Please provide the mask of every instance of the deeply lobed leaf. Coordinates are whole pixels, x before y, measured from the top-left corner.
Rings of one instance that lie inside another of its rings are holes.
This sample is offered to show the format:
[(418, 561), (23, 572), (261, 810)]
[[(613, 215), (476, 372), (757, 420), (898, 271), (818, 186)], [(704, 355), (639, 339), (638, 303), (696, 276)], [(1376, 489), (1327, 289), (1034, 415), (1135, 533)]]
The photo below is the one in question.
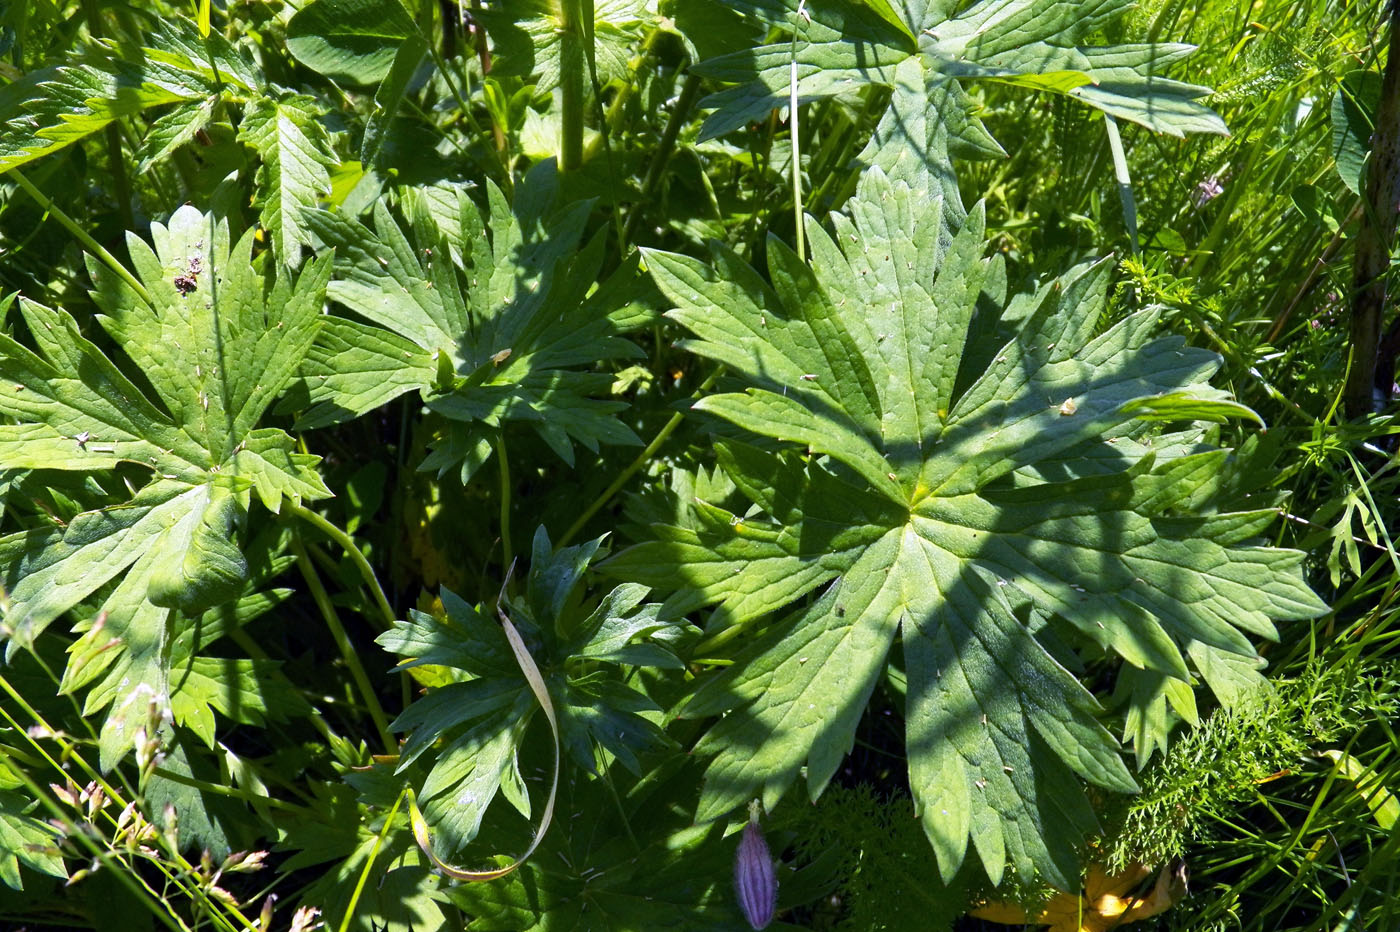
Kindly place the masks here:
[(335, 248), (337, 277), (328, 290), (331, 297), (374, 325), (330, 316), (303, 369), (303, 401), (310, 404), (299, 423), (304, 427), (333, 423), (368, 410), (408, 391), (418, 390), (430, 408), (449, 418), (453, 426), (424, 466), (429, 469), (460, 469), (464, 482), (490, 453), (490, 434), (508, 420), (527, 421), (565, 461), (572, 463), (574, 442), (596, 451), (600, 443), (637, 444), (635, 433), (613, 415), (625, 405), (601, 398), (612, 378), (578, 369), (595, 361), (638, 356), (640, 349), (620, 336), (611, 316), (630, 305), (633, 269), (627, 266), (590, 294), (602, 261), (602, 238), (596, 237), (580, 248), (589, 209), (587, 202), (558, 206), (553, 165), (537, 165), (518, 188), (514, 206), (488, 181), (489, 213), (483, 217), (463, 191), (454, 192), (454, 211), (416, 213), (410, 236), (382, 205), (376, 207), (373, 230), (350, 218), (327, 212), (308, 213), (306, 222), (324, 246)]
[(36, 349), (0, 335), (0, 411), (18, 423), (0, 425), (0, 466), (103, 471), (128, 462), (149, 471), (152, 479), (126, 502), (81, 514), (65, 526), (36, 528), (0, 538), (0, 561), (9, 598), (4, 620), (10, 651), (32, 642), (50, 623), (114, 582), (99, 607), (104, 633), (122, 647), (89, 657), (79, 648), (64, 679), (69, 690), (108, 674), (87, 699), (90, 714), (115, 701), (102, 733), (102, 764), (107, 768), (128, 748), (132, 734), (171, 707), (169, 632), (174, 611), (195, 615), (240, 594), (249, 571), (234, 534), (255, 493), (266, 508), (330, 495), (314, 467), (319, 458), (297, 452), (289, 434), (255, 425), (293, 375), (316, 334), (330, 262), (316, 261), (293, 284), (286, 274), (268, 283), (250, 263), (251, 233), (231, 248), (225, 223), (187, 206), (174, 213), (168, 226), (152, 224), (153, 247), (130, 235), (127, 247), (146, 296), (104, 266), (90, 265), (101, 323), (141, 370), (152, 398), (81, 333), (72, 315), (23, 300), (19, 308)]
[(646, 253), (647, 269), (675, 307), (671, 315), (695, 334), (689, 350), (725, 363), (752, 385), (745, 393), (708, 396), (695, 406), (794, 450), (776, 453), (728, 441), (719, 445), (721, 469), (754, 508), (741, 514), (701, 495), (688, 510), (690, 517), (610, 561), (610, 571), (672, 592), (677, 607), (720, 604), (710, 629), (727, 641), (727, 630), (826, 587), (815, 601), (776, 621), (684, 707), (689, 716), (725, 714), (696, 748), (712, 755), (698, 817), (714, 819), (757, 795), (771, 808), (803, 769), (814, 799), (836, 772), (868, 700), (887, 666), (904, 671), (910, 786), (945, 879), (959, 870), (970, 842), (994, 882), (1007, 864), (1065, 887), (1078, 875), (1074, 842), (1097, 827), (1079, 780), (1124, 793), (1135, 787), (1092, 698), (1050, 649), (1067, 643), (1092, 656), (1103, 650), (1186, 689), (1194, 672), (1227, 693), (1232, 681), (1211, 668), (1224, 656), (1253, 662), (1252, 636), (1273, 637), (1272, 621), (1311, 617), (1325, 609), (1300, 576), (1301, 554), (1253, 544), (1273, 512), (1189, 514), (1186, 510), (1224, 469), (1225, 453), (1172, 441), (1156, 451), (1142, 418), (1219, 418), (1239, 410), (1206, 383), (1219, 359), (1174, 337), (1154, 338), (1156, 310), (1148, 307), (1097, 333), (1110, 271), (1107, 262), (1080, 266), (1017, 304), (1018, 333), (987, 360), (964, 356), (986, 273), (980, 207), (946, 244), (939, 205), (874, 169), (831, 234), (810, 222), (811, 268), (773, 239), (767, 251), (771, 286), (723, 248), (710, 266), (679, 255)]

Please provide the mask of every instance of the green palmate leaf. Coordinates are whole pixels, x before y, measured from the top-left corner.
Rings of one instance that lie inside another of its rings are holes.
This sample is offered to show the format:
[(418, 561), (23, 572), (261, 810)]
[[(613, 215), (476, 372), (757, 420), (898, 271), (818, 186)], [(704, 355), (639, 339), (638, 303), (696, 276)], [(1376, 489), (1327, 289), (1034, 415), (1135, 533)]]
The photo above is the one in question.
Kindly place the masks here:
[[(946, 246), (939, 206), (874, 169), (864, 178), (848, 217), (834, 216), (834, 236), (809, 221), (810, 269), (777, 239), (767, 245), (770, 284), (722, 247), (711, 265), (668, 253), (646, 252), (648, 271), (677, 308), (669, 313), (696, 336), (685, 346), (742, 374), (752, 388), (705, 398), (696, 407), (796, 450), (772, 452), (729, 441), (719, 445), (719, 465), (750, 508), (712, 481), (709, 499), (699, 487), (689, 519), (657, 526), (656, 538), (613, 559), (610, 572), (670, 591), (676, 608), (718, 604), (711, 626), (721, 644), (741, 625), (827, 586), (818, 599), (777, 622), (688, 703), (687, 715), (726, 714), (696, 748), (712, 756), (698, 817), (712, 819), (758, 795), (771, 807), (805, 767), (810, 794), (820, 794), (854, 739), (856, 724), (887, 663), (907, 674), (906, 725), (911, 787), (945, 879), (962, 865), (969, 840), (994, 881), (1007, 863), (1063, 886), (1078, 876), (1074, 843), (1097, 824), (1079, 780), (1122, 792), (1135, 788), (1092, 697), (1058, 659), (1067, 644), (1091, 657), (1107, 651), (1166, 681), (1188, 684), (1193, 668), (1221, 693), (1236, 681), (1213, 669), (1221, 655), (1254, 661), (1249, 635), (1271, 637), (1273, 620), (1311, 617), (1325, 608), (1300, 577), (1301, 554), (1250, 543), (1274, 519), (1274, 511), (1191, 515), (1191, 506), (1219, 478), (1226, 452), (1150, 434), (1141, 414), (1180, 420), (1237, 413), (1207, 382), (1219, 359), (1174, 337), (1152, 339), (1158, 310), (1145, 308), (1096, 335), (1109, 277), (1108, 263), (1080, 266), (1006, 310), (1017, 336), (988, 358), (964, 352), (987, 272), (980, 207)], [(1179, 687), (1163, 685), (1138, 690), (1145, 704)]]
[[(542, 527), (535, 537), (532, 563), (524, 598), (506, 602), (508, 615), (520, 632), (540, 670), (557, 713), (564, 749), (581, 769), (599, 774), (602, 762), (614, 760), (635, 773), (640, 770), (638, 755), (672, 745), (656, 723), (662, 710), (646, 694), (624, 680), (621, 667), (681, 668), (666, 642), (680, 632), (675, 622), (660, 621), (658, 604), (642, 604), (647, 588), (623, 584), (593, 603), (582, 602), (581, 582), (602, 541), (554, 551)], [(431, 749), (436, 757), (420, 793), (428, 823), (456, 849), (476, 836), (489, 805), (500, 791), (527, 818), (532, 809), (519, 768), (518, 754), (538, 702), (512, 654), (501, 625), (445, 589), (442, 594), (446, 617), (441, 620), (417, 611), (377, 639), (387, 650), (408, 658), (396, 670), (432, 664), (453, 669), (462, 681), (438, 688), (408, 708), (392, 727), (411, 733), (402, 749), (400, 769), (408, 768)]]
[(613, 317), (627, 314), (635, 266), (627, 266), (590, 295), (604, 255), (601, 235), (579, 248), (589, 212), (588, 201), (558, 207), (553, 163), (537, 165), (517, 189), (514, 210), (488, 181), (489, 214), (484, 218), (463, 191), (454, 193), (451, 210), (431, 209), (420, 201), (408, 235), (381, 204), (376, 206), (373, 230), (348, 217), (323, 211), (306, 215), (307, 225), (324, 247), (334, 248), (337, 274), (328, 294), (372, 324), (329, 316), (303, 372), (304, 394), (288, 401), (311, 405), (299, 423), (304, 426), (324, 425), (360, 414), (416, 388), (431, 408), (452, 420), (451, 428), (424, 465), (430, 469), (461, 468), (464, 482), (489, 452), (488, 431), (509, 420), (527, 421), (564, 460), (573, 463), (573, 441), (595, 451), (600, 443), (637, 443), (636, 435), (613, 415), (626, 405), (594, 398), (607, 394), (613, 377), (579, 370), (600, 360), (638, 356), (641, 350), (619, 336)]
[[(899, 4), (903, 23), (887, 5), (850, 1), (809, 5), (799, 16), (795, 0), (744, 0), (735, 6), (762, 21), (794, 30), (799, 100), (806, 103), (876, 85), (891, 88), (891, 101), (860, 160), (917, 189), (943, 195), (952, 222), (962, 215), (951, 157), (986, 158), (1003, 152), (982, 124), (962, 84), (986, 79), (1070, 96), (1113, 116), (1176, 136), (1189, 132), (1226, 132), (1221, 119), (1197, 100), (1209, 90), (1161, 77), (1163, 70), (1194, 50), (1190, 46), (1149, 43), (1090, 48), (1079, 44), (1129, 7), (1131, 0), (982, 0), (958, 11), (959, 4), (913, 0)], [(788, 103), (795, 45), (786, 40), (712, 59), (696, 66), (699, 73), (737, 85), (706, 99), (715, 110), (704, 123), (703, 137), (730, 132)]]
[(257, 180), (262, 222), (271, 235), (279, 257), (286, 264), (299, 265), (301, 246), (313, 243), (305, 224), (305, 213), (330, 192), (330, 170), (338, 165), (327, 132), (316, 120), (323, 114), (320, 106), (313, 98), (292, 94), (279, 100), (261, 97), (248, 109), (239, 128), (238, 138), (256, 150), (262, 158)]
[[(101, 590), (99, 634), (78, 642), (66, 678), (69, 689), (109, 672), (89, 698), (88, 713), (114, 702), (102, 735), (102, 764), (109, 767), (128, 746), (131, 734), (170, 709), (170, 630), (176, 612), (195, 615), (238, 595), (249, 572), (234, 534), (254, 495), (273, 512), (283, 502), (329, 496), (314, 467), (319, 458), (297, 452), (289, 434), (255, 425), (293, 375), (316, 334), (330, 261), (314, 262), (293, 285), (288, 275), (267, 281), (250, 266), (251, 233), (231, 249), (226, 224), (187, 206), (174, 213), (168, 227), (152, 223), (153, 248), (131, 235), (127, 247), (149, 301), (104, 265), (90, 264), (100, 322), (144, 376), (150, 395), (83, 336), (71, 315), (24, 300), (19, 307), (35, 349), (0, 335), (0, 411), (15, 422), (0, 425), (0, 466), (93, 472), (132, 463), (150, 472), (151, 479), (126, 502), (80, 514), (64, 526), (36, 528), (0, 538), (9, 651), (29, 644), (54, 620)], [(93, 660), (97, 636), (121, 645)]]
[[(35, 71), (0, 91), (0, 172), (21, 166), (84, 139), (116, 120), (165, 104), (205, 101), (228, 89), (247, 91), (259, 85), (256, 69), (220, 35), (202, 41), (188, 23), (162, 25), (138, 62), (110, 56), (90, 63), (56, 66)], [(168, 142), (175, 130), (158, 124), (159, 138)], [(148, 151), (155, 152), (160, 143), (148, 143)]]

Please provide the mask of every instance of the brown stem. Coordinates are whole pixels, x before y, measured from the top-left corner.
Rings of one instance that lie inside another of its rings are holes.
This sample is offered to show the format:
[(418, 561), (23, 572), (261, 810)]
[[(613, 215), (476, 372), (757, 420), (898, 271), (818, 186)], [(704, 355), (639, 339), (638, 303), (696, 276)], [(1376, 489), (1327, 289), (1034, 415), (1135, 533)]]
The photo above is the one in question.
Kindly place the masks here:
[(1400, 55), (1396, 55), (1396, 40), (1400, 33), (1400, 2), (1391, 3), (1389, 48), (1369, 160), (1365, 195), (1366, 205), (1358, 232), (1353, 275), (1351, 337), (1352, 365), (1343, 396), (1348, 417), (1362, 417), (1389, 402), (1394, 370), (1378, 368), (1386, 297), (1386, 279), (1400, 202)]

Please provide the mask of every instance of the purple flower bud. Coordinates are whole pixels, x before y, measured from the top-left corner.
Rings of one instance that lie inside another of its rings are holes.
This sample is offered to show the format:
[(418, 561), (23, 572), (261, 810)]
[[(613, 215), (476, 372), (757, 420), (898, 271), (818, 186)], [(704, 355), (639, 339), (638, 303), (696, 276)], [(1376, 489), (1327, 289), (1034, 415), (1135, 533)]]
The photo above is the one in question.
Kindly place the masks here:
[(1211, 176), (1198, 183), (1195, 191), (1192, 196), (1192, 201), (1195, 207), (1200, 208), (1223, 192), (1223, 186), (1220, 179), (1215, 176)]
[(735, 887), (739, 903), (749, 924), (757, 931), (767, 927), (773, 918), (776, 905), (777, 883), (774, 864), (763, 836), (756, 822), (751, 821), (744, 828), (735, 863)]

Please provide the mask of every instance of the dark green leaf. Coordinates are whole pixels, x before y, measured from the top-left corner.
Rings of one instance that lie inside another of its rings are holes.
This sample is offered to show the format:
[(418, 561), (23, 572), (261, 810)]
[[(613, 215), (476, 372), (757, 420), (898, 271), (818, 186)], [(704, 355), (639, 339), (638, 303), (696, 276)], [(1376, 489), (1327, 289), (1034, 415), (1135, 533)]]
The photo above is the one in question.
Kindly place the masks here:
[(1189, 517), (1180, 511), (1216, 480), (1225, 454), (1175, 452), (1159, 461), (1141, 435), (1143, 415), (1175, 420), (1249, 413), (1206, 384), (1219, 359), (1176, 338), (1152, 339), (1157, 309), (1145, 308), (1096, 334), (1108, 287), (1108, 264), (1079, 266), (1030, 298), (1017, 333), (959, 390), (960, 361), (986, 273), (980, 207), (945, 246), (939, 204), (875, 169), (867, 174), (847, 217), (834, 216), (835, 237), (809, 221), (810, 269), (779, 245), (767, 249), (772, 290), (726, 252), (715, 270), (679, 256), (648, 252), (647, 268), (695, 338), (688, 349), (726, 364), (754, 386), (744, 394), (711, 395), (696, 405), (760, 436), (800, 445), (791, 455), (725, 444), (719, 463), (755, 508), (741, 516), (699, 495), (685, 524), (657, 527), (657, 537), (610, 562), (611, 572), (675, 592), (680, 606), (721, 603), (713, 630), (772, 611), (828, 584), (817, 601), (778, 620), (685, 706), (688, 716), (726, 714), (696, 748), (713, 756), (697, 816), (711, 820), (758, 796), (771, 809), (803, 769), (814, 799), (834, 775), (898, 636), (908, 679), (906, 718), (911, 787), (945, 881), (959, 870), (970, 840), (994, 883), (1008, 860), (1022, 877), (1038, 873), (1062, 887), (1078, 875), (1071, 842), (1098, 828), (1079, 780), (1122, 792), (1134, 787), (1093, 699), (1028, 627), (1018, 605), (1046, 612), (1063, 632), (1171, 680), (1188, 683), (1196, 646), (1252, 660), (1251, 636), (1274, 637), (1273, 620), (1311, 617), (1325, 608), (1301, 579), (1301, 554), (1251, 544), (1274, 516), (1262, 511)]

